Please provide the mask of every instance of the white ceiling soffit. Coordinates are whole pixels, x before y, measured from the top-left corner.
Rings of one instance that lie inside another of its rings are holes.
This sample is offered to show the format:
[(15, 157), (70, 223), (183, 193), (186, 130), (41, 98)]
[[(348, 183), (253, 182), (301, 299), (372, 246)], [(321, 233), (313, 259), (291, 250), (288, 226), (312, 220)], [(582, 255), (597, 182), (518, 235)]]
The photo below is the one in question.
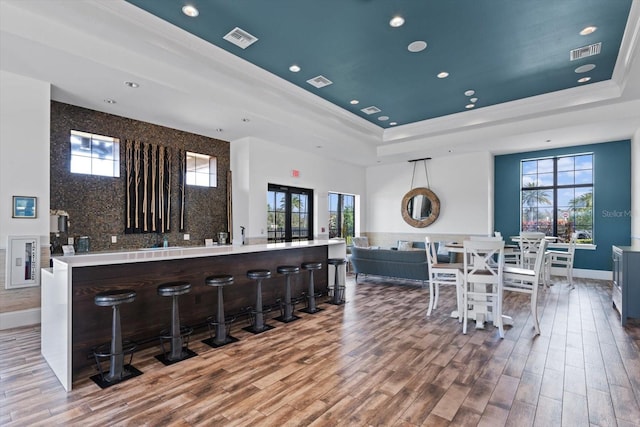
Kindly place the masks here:
[[(517, 126), (502, 126), (530, 118), (556, 117), (573, 109), (608, 104), (640, 96), (640, 64), (638, 48), (639, 2), (633, 2), (627, 30), (612, 80), (555, 93), (383, 130), (367, 121), (194, 36), (187, 33), (123, 1), (59, 0), (44, 2), (33, 0), (13, 1), (1, 0), (1, 69), (52, 82), (55, 99), (94, 109), (231, 141), (256, 136), (301, 149), (322, 145), (327, 155), (363, 165), (411, 154), (415, 151), (414, 143), (419, 143), (425, 151), (442, 139), (463, 145), (470, 142), (457, 137), (464, 131), (495, 128), (493, 132), (498, 139), (512, 134), (523, 136)], [(125, 90), (124, 80), (134, 80), (142, 84), (136, 91), (148, 91), (143, 98), (124, 91), (122, 101), (110, 107), (101, 101), (108, 97), (121, 97), (110, 92)], [(476, 141), (474, 147), (491, 149), (490, 140)], [(41, 58), (28, 57), (20, 45), (37, 52)], [(240, 126), (239, 117), (254, 116), (249, 125)], [(223, 134), (215, 133), (217, 128), (225, 129)]]

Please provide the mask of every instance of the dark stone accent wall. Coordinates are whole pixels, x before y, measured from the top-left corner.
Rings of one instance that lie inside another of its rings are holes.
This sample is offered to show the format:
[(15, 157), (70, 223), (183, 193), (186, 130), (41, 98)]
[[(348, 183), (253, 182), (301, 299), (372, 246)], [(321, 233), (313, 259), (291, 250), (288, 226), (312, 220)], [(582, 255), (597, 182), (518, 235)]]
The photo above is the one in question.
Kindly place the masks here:
[[(170, 246), (203, 246), (205, 237), (216, 239), (217, 232), (228, 231), (227, 216), (227, 173), (230, 167), (230, 151), (228, 142), (118, 116), (112, 115), (58, 102), (51, 102), (50, 181), (50, 208), (69, 212), (69, 232), (61, 235), (61, 241), (66, 242), (68, 237), (86, 236), (90, 238), (91, 252), (131, 248), (150, 247), (162, 243), (163, 235), (154, 233), (136, 234), (124, 234), (125, 224), (125, 192), (124, 143), (126, 139), (138, 140), (217, 157), (218, 186), (214, 188), (187, 186), (185, 193), (185, 230), (183, 234), (178, 231), (178, 179), (172, 192), (172, 230), (167, 235)], [(70, 147), (69, 138), (71, 130), (75, 130), (113, 137), (120, 139), (120, 178), (114, 178), (70, 173)], [(174, 163), (174, 177), (179, 176), (177, 157)], [(185, 232), (191, 236), (189, 241), (182, 240)], [(110, 238), (117, 235), (117, 243), (112, 244)]]

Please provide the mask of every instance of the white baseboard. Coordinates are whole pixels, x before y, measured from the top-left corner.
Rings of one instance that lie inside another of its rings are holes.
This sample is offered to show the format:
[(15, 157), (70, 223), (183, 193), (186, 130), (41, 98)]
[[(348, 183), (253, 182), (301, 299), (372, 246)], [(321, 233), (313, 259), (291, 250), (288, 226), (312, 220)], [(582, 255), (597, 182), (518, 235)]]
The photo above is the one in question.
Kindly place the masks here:
[[(598, 280), (612, 280), (612, 271), (595, 270), (583, 269), (578, 269), (574, 268), (573, 273), (574, 278), (582, 278)], [(551, 275), (564, 276), (565, 272), (564, 268), (557, 268), (553, 267), (551, 270)]]
[(29, 309), (4, 313), (0, 313), (0, 330), (40, 324), (41, 318), (40, 308)]

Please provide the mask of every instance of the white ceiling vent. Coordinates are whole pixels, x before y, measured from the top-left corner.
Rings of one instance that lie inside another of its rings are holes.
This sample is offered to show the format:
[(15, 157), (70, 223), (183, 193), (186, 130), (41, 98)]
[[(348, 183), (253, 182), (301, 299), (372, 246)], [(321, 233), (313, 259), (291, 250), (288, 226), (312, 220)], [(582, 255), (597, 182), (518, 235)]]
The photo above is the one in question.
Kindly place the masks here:
[(308, 80), (306, 82), (317, 88), (321, 88), (329, 85), (333, 83), (332, 81), (321, 75), (318, 76)]
[(601, 51), (601, 42), (578, 48), (570, 51), (570, 60), (572, 61), (580, 59), (599, 54)]
[(368, 115), (369, 115), (381, 112), (381, 111), (378, 107), (372, 106), (368, 106), (370, 107), (367, 107), (360, 110)]
[(236, 26), (233, 30), (226, 34), (223, 38), (224, 39), (241, 48), (244, 49), (256, 42), (258, 38), (243, 30)]

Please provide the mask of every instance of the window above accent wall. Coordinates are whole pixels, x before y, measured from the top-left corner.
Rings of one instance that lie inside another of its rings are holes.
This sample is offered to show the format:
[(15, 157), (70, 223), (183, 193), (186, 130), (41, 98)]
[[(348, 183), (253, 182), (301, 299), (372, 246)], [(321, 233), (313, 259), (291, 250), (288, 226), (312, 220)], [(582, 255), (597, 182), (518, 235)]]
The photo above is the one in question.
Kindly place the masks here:
[(188, 185), (210, 187), (217, 187), (217, 161), (216, 157), (190, 152), (186, 152), (186, 184)]
[(521, 160), (521, 231), (540, 231), (549, 236), (557, 236), (560, 242), (568, 241), (573, 232), (578, 232), (578, 243), (593, 243), (593, 214), (593, 193), (595, 184), (593, 175), (594, 157), (592, 153), (532, 159)]
[(119, 139), (107, 136), (98, 135), (74, 130), (70, 131), (70, 145), (71, 149), (70, 164), (70, 172), (74, 173), (113, 177), (119, 177)]

